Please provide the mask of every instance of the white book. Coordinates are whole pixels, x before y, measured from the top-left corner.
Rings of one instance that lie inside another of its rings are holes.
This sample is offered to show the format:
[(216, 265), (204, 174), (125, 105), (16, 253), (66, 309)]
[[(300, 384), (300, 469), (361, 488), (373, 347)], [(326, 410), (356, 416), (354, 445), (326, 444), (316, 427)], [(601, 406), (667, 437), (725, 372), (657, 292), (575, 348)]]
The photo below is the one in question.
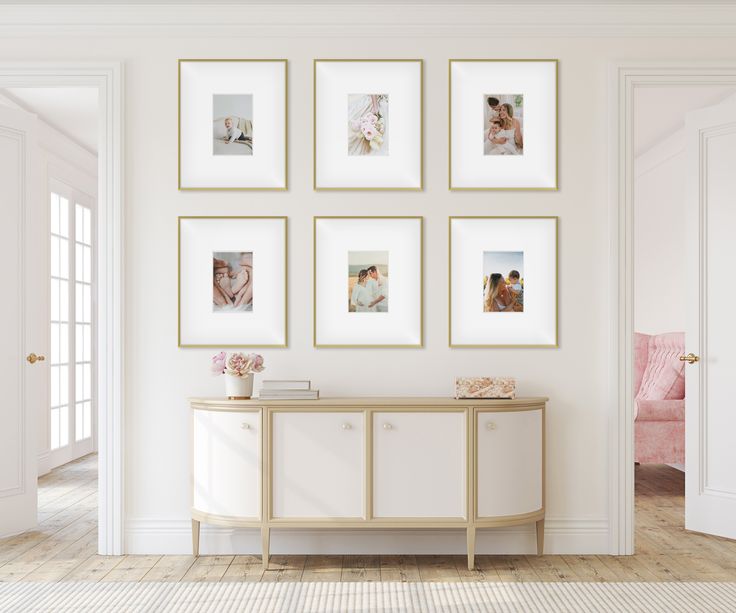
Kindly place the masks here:
[(262, 390), (300, 390), (302, 391), (311, 389), (311, 382), (308, 380), (264, 380), (262, 383)]
[(286, 400), (293, 399), (319, 399), (319, 390), (264, 390), (262, 389), (259, 394), (259, 399), (270, 400), (275, 400), (282, 399)]

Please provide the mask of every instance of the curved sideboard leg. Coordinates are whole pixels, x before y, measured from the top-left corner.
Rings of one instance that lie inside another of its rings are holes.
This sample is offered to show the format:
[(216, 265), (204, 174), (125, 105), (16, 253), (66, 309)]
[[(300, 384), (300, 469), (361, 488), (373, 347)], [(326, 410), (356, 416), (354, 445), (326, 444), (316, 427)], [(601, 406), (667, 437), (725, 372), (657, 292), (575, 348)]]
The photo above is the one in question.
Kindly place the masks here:
[(467, 548), (468, 566), (468, 570), (474, 570), (475, 564), (474, 562), (475, 554), (476, 529), (475, 526), (467, 526)]
[(264, 525), (261, 529), (262, 535), (262, 565), (264, 571), (268, 569), (269, 559), (270, 555), (269, 551), (270, 545), (270, 530), (268, 526)]
[(199, 555), (200, 526), (200, 521), (192, 519), (192, 544), (193, 556), (198, 557)]
[(537, 548), (537, 555), (543, 555), (544, 549), (544, 530), (545, 520), (541, 519), (536, 522)]

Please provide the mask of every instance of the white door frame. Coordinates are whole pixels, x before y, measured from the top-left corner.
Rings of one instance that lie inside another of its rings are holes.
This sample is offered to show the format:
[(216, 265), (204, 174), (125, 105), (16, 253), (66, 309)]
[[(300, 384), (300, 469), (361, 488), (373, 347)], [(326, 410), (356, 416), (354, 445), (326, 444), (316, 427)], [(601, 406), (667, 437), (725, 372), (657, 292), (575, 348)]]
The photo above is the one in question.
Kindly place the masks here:
[(736, 85), (736, 64), (712, 62), (628, 62), (614, 62), (610, 71), (609, 139), (610, 147), (610, 188), (609, 211), (610, 243), (610, 357), (609, 486), (609, 548), (611, 554), (629, 555), (634, 553), (634, 404), (633, 381), (634, 295), (634, 133), (633, 129), (634, 92), (637, 87), (660, 86)]
[(65, 87), (84, 86), (97, 88), (99, 104), (97, 252), (98, 289), (97, 296), (98, 335), (97, 344), (98, 374), (97, 392), (98, 404), (99, 489), (98, 508), (98, 553), (105, 555), (120, 555), (124, 554), (123, 406), (123, 224), (123, 64), (116, 62), (0, 62), (0, 88), (15, 87)]

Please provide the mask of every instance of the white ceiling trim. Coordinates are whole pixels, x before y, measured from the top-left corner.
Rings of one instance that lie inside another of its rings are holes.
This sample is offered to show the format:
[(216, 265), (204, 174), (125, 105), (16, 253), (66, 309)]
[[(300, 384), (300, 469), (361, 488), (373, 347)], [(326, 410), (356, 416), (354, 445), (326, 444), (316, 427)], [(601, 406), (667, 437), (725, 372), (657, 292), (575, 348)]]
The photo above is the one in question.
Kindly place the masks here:
[(221, 36), (258, 38), (283, 36), (322, 37), (417, 37), (466, 36), (488, 38), (491, 31), (507, 36), (584, 37), (651, 37), (662, 36), (695, 37), (736, 36), (736, 5), (683, 3), (614, 4), (589, 2), (557, 4), (436, 4), (360, 4), (338, 5), (328, 3), (310, 4), (210, 4), (205, 6), (188, 4), (110, 5), (60, 5), (0, 4), (0, 35), (20, 37), (35, 34), (113, 36)]

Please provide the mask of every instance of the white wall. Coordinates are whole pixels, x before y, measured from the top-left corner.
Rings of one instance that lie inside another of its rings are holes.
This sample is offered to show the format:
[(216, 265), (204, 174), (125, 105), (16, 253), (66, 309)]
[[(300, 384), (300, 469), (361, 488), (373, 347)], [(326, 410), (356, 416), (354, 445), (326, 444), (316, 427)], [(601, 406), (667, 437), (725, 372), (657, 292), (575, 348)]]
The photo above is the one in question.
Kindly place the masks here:
[[(97, 195), (97, 157), (82, 147), (38, 117), (37, 129), (39, 150), (39, 178), (46, 191), (50, 181), (55, 179), (88, 195), (94, 200)], [(41, 413), (37, 422), (39, 427), (38, 438), (38, 476), (48, 473), (52, 467), (49, 459), (50, 449), (50, 415), (48, 407), (41, 407)], [(0, 93), (0, 105), (27, 111), (10, 98)]]
[[(122, 59), (125, 64), (125, 403), (127, 549), (132, 553), (189, 551), (189, 395), (222, 395), (222, 381), (207, 374), (211, 350), (177, 349), (177, 215), (289, 215), (290, 247), (289, 349), (264, 351), (269, 377), (311, 378), (324, 395), (451, 395), (454, 375), (490, 374), (517, 375), (521, 395), (549, 395), (547, 465), (548, 552), (608, 552), (608, 486), (607, 453), (609, 416), (608, 141), (608, 62), (614, 59), (736, 59), (733, 20), (720, 19), (721, 36), (693, 36), (704, 30), (685, 14), (670, 10), (642, 12), (663, 36), (652, 41), (629, 24), (638, 7), (617, 7), (608, 24), (591, 25), (602, 13), (583, 8), (565, 9), (419, 6), (397, 11), (381, 6), (382, 15), (365, 20), (365, 9), (287, 7), (228, 9), (226, 22), (218, 8), (201, 19), (192, 7), (180, 12), (156, 7), (157, 27), (86, 26), (96, 20), (142, 21), (140, 15), (110, 8), (112, 18), (86, 9), (64, 24), (0, 38), (0, 59), (75, 60), (88, 57)], [(425, 348), (416, 350), (361, 350), (313, 349), (311, 337), (311, 219), (313, 215), (424, 215), (426, 224)], [(420, 193), (314, 192), (311, 186), (312, 58), (376, 57), (425, 59), (425, 190)], [(560, 59), (559, 127), (560, 190), (556, 192), (488, 192), (450, 193), (447, 188), (447, 60), (466, 57), (550, 57)], [(177, 192), (177, 58), (289, 58), (289, 190), (283, 193)], [(559, 349), (448, 349), (447, 219), (449, 215), (516, 215), (560, 215)], [(464, 551), (463, 533), (360, 534), (277, 533), (272, 538), (274, 552), (351, 548), (414, 551)], [(533, 551), (532, 530), (522, 527), (504, 532), (482, 531), (478, 551)], [(260, 550), (255, 533), (220, 531), (217, 538), (224, 549)], [(210, 551), (214, 541), (205, 530), (202, 551)], [(56, 9), (44, 8), (39, 19), (52, 20)], [(371, 386), (355, 387), (356, 375)], [(192, 25), (176, 27), (178, 15)]]
[(651, 334), (676, 331), (684, 331), (686, 314), (683, 293), (685, 285), (686, 255), (685, 251), (686, 241), (685, 208), (686, 158), (684, 146), (684, 129), (680, 129), (669, 137), (636, 158), (634, 190), (635, 222), (634, 226), (635, 272), (635, 331)]

